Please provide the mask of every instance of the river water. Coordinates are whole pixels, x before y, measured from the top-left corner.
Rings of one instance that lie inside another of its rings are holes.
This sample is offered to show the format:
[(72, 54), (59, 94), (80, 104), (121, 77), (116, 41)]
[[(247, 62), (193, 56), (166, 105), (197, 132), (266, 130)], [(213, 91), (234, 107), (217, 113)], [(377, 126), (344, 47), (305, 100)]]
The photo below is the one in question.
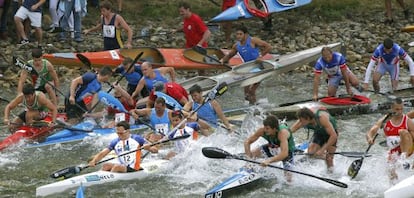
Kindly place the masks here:
[[(219, 147), (231, 153), (243, 153), (243, 140), (257, 128), (261, 126), (260, 115), (248, 114), (240, 130), (241, 135), (229, 135), (226, 131), (220, 130), (208, 137), (204, 137), (188, 151), (179, 155), (165, 168), (158, 174), (139, 181), (116, 182), (99, 186), (86, 187), (85, 192), (86, 197), (202, 197), (208, 190), (236, 172), (245, 162), (239, 160), (225, 159), (210, 159), (203, 156), (200, 149), (207, 146)], [(277, 177), (262, 180), (254, 186), (242, 190), (233, 197), (336, 197), (340, 198), (351, 197), (382, 197), (384, 191), (391, 186), (386, 173), (385, 148), (376, 144), (370, 149), (373, 156), (365, 159), (361, 170), (355, 180), (350, 180), (346, 172), (349, 165), (356, 159), (336, 155), (334, 173), (327, 174), (325, 163), (321, 160), (311, 160), (307, 162), (297, 163), (295, 170), (340, 181), (348, 184), (348, 189), (340, 188), (311, 177), (295, 174), (291, 184), (286, 183), (280, 170), (268, 168)], [(67, 144), (31, 149), (24, 149), (17, 147), (0, 153), (0, 197), (35, 197), (35, 191), (36, 187), (54, 182), (48, 175), (54, 171), (70, 166), (85, 163), (88, 158), (105, 147), (109, 139), (105, 138), (73, 144)], [(259, 102), (263, 103), (278, 104), (311, 98), (312, 82), (312, 75), (290, 73), (265, 80), (258, 91)], [(366, 115), (350, 115), (338, 117), (340, 133), (337, 151), (365, 151), (367, 147), (364, 134), (381, 115), (377, 114), (368, 114)], [(224, 109), (229, 109), (244, 106), (246, 102), (242, 101), (242, 88), (233, 87), (219, 99)], [(307, 140), (307, 134), (303, 129), (294, 134), (297, 143)], [(74, 197), (73, 190), (48, 197)], [(398, 170), (401, 179), (413, 175), (412, 171)], [(380, 86), (387, 90), (389, 81), (385, 78)], [(99, 168), (87, 168), (83, 173), (94, 171)], [(321, 94), (326, 93), (326, 86), (321, 86)], [(383, 140), (382, 135), (377, 142)], [(403, 82), (407, 82), (403, 77)], [(406, 108), (407, 112), (411, 108)]]

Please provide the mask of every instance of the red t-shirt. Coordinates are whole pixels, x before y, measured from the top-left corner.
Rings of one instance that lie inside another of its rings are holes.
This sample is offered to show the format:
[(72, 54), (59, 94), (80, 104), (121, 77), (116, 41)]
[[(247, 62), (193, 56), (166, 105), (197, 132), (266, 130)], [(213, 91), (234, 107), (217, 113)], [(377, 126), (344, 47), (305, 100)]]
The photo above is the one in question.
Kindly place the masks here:
[(235, 6), (236, 2), (236, 0), (223, 0), (222, 8), (222, 12), (223, 11), (231, 7)]
[[(199, 16), (193, 13), (189, 18), (184, 18), (184, 21), (183, 30), (186, 40), (186, 48), (190, 48), (196, 46), (201, 39), (202, 39), (204, 32), (208, 30), (208, 27), (207, 27)], [(202, 43), (202, 47), (207, 47), (207, 42)]]
[[(179, 102), (183, 97), (187, 99), (188, 101), (188, 93), (181, 85), (174, 82), (168, 82), (164, 84), (166, 92), (166, 94), (170, 96)], [(156, 97), (155, 93), (154, 95), (154, 90), (150, 91), (149, 100), (154, 101), (155, 101)]]
[[(134, 105), (130, 105), (126, 102), (124, 100), (120, 100), (120, 101), (124, 107), (128, 112), (133, 109), (135, 109), (135, 106)], [(107, 109), (107, 113), (109, 114), (113, 114), (113, 115), (117, 113), (121, 113), (122, 112), (114, 108), (108, 106)], [(126, 117), (126, 121), (129, 121), (130, 114), (126, 114), (125, 119)], [(135, 100), (134, 103), (136, 102)]]

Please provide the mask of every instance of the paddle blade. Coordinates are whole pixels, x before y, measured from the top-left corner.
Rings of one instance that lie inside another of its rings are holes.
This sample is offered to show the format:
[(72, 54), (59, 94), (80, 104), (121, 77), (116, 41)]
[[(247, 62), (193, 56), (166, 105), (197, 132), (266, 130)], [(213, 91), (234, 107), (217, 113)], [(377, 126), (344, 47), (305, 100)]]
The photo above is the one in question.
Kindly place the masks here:
[(202, 152), (205, 157), (219, 159), (231, 158), (232, 155), (226, 151), (223, 150), (216, 147), (204, 147), (203, 149), (202, 147)]
[(55, 179), (60, 179), (58, 178), (66, 179), (71, 177), (79, 173), (84, 168), (80, 166), (71, 166), (73, 167), (68, 167), (54, 172), (49, 176)]
[(208, 93), (204, 101), (204, 103), (205, 103), (216, 98), (217, 97), (223, 95), (228, 89), (227, 83), (225, 82), (222, 83), (217, 86), (218, 87), (214, 89)]
[(203, 55), (207, 55), (207, 50), (204, 48), (200, 46), (197, 45), (192, 48), (192, 49), (197, 52)]
[(104, 103), (104, 104), (120, 111), (125, 113), (128, 112), (119, 100), (118, 101), (115, 97), (108, 93), (103, 91), (99, 91), (98, 93), (98, 97), (100, 101)]
[(88, 67), (89, 70), (92, 70), (91, 65), (92, 65), (89, 59), (90, 58), (88, 58), (82, 54), (78, 53), (77, 52), (76, 56), (84, 65)]
[(356, 177), (362, 165), (363, 159), (363, 158), (356, 160), (352, 162), (353, 163), (349, 166), (348, 170), (348, 174), (351, 178), (352, 179)]
[(13, 61), (14, 65), (18, 66), (19, 67), (24, 70), (25, 70), (32, 75), (34, 75), (38, 76), (38, 74), (36, 70), (30, 65), (29, 64), (25, 64), (27, 63), (21, 59), (17, 57), (13, 56)]

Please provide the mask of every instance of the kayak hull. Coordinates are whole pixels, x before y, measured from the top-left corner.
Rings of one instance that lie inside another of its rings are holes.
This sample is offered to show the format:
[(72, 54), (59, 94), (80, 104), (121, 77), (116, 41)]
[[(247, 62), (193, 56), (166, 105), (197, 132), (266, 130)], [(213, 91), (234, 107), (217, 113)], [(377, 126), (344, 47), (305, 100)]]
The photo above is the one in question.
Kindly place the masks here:
[(394, 198), (398, 197), (399, 198), (410, 198), (414, 197), (414, 175), (403, 180), (390, 188), (384, 192), (384, 198)]

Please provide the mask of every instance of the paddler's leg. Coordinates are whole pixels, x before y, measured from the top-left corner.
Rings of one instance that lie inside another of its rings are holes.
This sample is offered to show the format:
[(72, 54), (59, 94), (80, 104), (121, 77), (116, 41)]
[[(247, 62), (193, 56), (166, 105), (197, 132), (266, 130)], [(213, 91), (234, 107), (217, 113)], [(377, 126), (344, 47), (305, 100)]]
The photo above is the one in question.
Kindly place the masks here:
[[(58, 103), (57, 96), (55, 91), (54, 88), (47, 83), (47, 84), (44, 85), (44, 89), (45, 89), (52, 103), (56, 105), (57, 107)], [(48, 82), (52, 84), (53, 84), (53, 81)]]
[(29, 124), (30, 124), (34, 122), (34, 121), (38, 121), (42, 119), (39, 111), (37, 110), (27, 110), (26, 113), (26, 122), (24, 123)]
[(111, 172), (126, 173), (127, 171), (127, 167), (125, 165), (117, 164), (113, 164), (111, 171)]
[(102, 165), (102, 169), (100, 170), (107, 171), (111, 171), (114, 166), (114, 164), (112, 163), (106, 163)]
[(373, 77), (373, 82), (372, 80), (374, 91), (375, 93), (379, 93), (380, 89), (379, 82), (382, 77), (382, 75), (378, 72), (374, 72)]
[(333, 76), (328, 79), (328, 96), (333, 97), (337, 96), (336, 95), (337, 89), (342, 79), (343, 79), (342, 76)]

